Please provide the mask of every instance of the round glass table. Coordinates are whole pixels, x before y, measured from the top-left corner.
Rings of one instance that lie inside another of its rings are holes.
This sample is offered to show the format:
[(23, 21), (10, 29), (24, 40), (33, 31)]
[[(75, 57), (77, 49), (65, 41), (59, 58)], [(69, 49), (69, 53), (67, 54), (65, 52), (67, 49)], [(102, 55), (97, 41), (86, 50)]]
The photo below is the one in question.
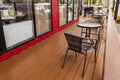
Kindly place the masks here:
[[(89, 37), (90, 38), (91, 33), (91, 29), (94, 29), (102, 27), (101, 26), (101, 24), (100, 23), (96, 23), (86, 22), (79, 22), (77, 25), (77, 26), (82, 28), (82, 30), (83, 30), (84, 27), (86, 29), (85, 33), (85, 37)], [(81, 32), (81, 37), (82, 35), (82, 34)], [(84, 31), (82, 31), (80, 31), (82, 32)]]

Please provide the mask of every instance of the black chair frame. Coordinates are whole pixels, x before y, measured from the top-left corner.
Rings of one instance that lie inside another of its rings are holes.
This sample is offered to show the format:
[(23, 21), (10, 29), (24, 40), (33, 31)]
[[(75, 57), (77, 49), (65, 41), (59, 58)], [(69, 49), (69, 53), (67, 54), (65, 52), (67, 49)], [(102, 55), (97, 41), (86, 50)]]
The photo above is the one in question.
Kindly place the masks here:
[(85, 69), (86, 65), (86, 61), (87, 55), (89, 50), (94, 49), (95, 49), (94, 58), (94, 62), (96, 62), (96, 58), (97, 48), (97, 40), (96, 39), (84, 38), (73, 35), (72, 34), (64, 33), (66, 38), (67, 44), (68, 42), (68, 47), (66, 51), (65, 58), (64, 56), (64, 61), (62, 67), (63, 68), (66, 62), (66, 59), (68, 54), (68, 50), (71, 50), (75, 52), (75, 56), (77, 57), (77, 53), (83, 54), (85, 56), (84, 61), (84, 63), (82, 73), (82, 77), (84, 77)]
[(92, 18), (94, 14), (94, 8), (92, 7), (85, 7), (84, 10), (84, 17), (86, 17), (86, 14), (92, 14)]

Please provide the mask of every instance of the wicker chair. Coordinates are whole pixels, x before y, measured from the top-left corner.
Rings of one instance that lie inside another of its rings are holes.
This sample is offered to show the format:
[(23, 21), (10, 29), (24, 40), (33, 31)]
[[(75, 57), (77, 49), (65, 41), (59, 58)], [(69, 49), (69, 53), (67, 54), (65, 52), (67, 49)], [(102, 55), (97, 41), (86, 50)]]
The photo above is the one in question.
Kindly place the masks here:
[(77, 57), (77, 53), (83, 54), (85, 58), (84, 61), (84, 63), (82, 73), (82, 77), (84, 77), (86, 62), (86, 60), (88, 52), (92, 49), (95, 49), (94, 62), (96, 62), (96, 58), (97, 46), (97, 40), (88, 38), (84, 38), (73, 35), (66, 33), (65, 32), (65, 36), (68, 44), (68, 48), (67, 48), (64, 60), (62, 67), (63, 68), (66, 62), (67, 54), (68, 54), (68, 50), (71, 50), (75, 52), (76, 57)]
[(94, 8), (92, 7), (85, 7), (84, 10), (84, 16), (85, 18), (87, 13), (89, 16), (91, 14), (93, 18), (94, 10)]

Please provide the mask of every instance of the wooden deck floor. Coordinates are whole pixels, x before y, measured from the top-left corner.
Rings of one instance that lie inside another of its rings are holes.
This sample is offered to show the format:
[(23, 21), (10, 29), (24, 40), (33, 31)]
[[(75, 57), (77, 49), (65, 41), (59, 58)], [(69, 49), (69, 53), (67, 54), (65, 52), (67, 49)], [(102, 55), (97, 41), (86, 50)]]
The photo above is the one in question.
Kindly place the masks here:
[(94, 57), (93, 53), (88, 54), (86, 70), (84, 78), (81, 77), (82, 68), (84, 59), (84, 56), (80, 54), (78, 56), (76, 62), (75, 60), (75, 56), (72, 51), (69, 51), (67, 61), (64, 68), (62, 69), (61, 70), (61, 65), (62, 65), (65, 53), (67, 46), (66, 41), (64, 36), (64, 32), (73, 33), (71, 34), (79, 35), (80, 33), (80, 28), (75, 25), (72, 26), (62, 31), (36, 45), (32, 47), (18, 55), (13, 57), (9, 60), (2, 63), (0, 63), (0, 80), (101, 80), (102, 78), (103, 62), (104, 56), (104, 52), (105, 46), (104, 35), (101, 41), (100, 49), (98, 55), (97, 61), (96, 64), (92, 61), (94, 61)]

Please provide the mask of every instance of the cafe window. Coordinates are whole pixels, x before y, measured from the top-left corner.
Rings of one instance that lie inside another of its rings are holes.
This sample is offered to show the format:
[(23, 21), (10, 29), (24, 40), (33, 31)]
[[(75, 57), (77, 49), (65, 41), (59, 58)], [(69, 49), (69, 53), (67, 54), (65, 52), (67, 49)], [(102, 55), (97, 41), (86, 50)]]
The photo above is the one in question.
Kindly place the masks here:
[(78, 15), (78, 0), (74, 0), (74, 20), (77, 19)]
[(78, 0), (59, 0), (59, 21), (60, 27), (76, 19), (77, 19), (78, 15)]
[(24, 43), (34, 38), (34, 33), (33, 22), (32, 5), (31, 0), (13, 0), (15, 1), (11, 0), (1, 0), (0, 3), (1, 19), (3, 27), (4, 34), (5, 38), (5, 42), (7, 50), (8, 50), (19, 45)]
[(110, 1), (113, 3), (110, 5), (112, 7), (112, 11), (114, 11), (115, 0)]
[(71, 22), (73, 19), (73, 14), (74, 16), (73, 11), (73, 0), (68, 0), (68, 8), (67, 6), (68, 12), (67, 11), (68, 15), (68, 22)]
[(59, 20), (60, 26), (62, 26), (66, 24), (67, 22), (67, 18), (66, 14), (67, 10), (66, 12), (67, 8), (67, 0), (60, 0), (59, 5)]
[(52, 27), (51, 22), (51, 0), (34, 0), (35, 15), (36, 28), (37, 36), (39, 36), (51, 31), (52, 30), (51, 25)]
[(116, 6), (117, 2), (116, 4), (117, 0), (115, 0), (114, 3), (113, 11), (115, 12)]
[(118, 8), (117, 15), (116, 22), (120, 24), (120, 2), (119, 0), (118, 3), (119, 1), (118, 5), (117, 3), (118, 7), (117, 10)]

